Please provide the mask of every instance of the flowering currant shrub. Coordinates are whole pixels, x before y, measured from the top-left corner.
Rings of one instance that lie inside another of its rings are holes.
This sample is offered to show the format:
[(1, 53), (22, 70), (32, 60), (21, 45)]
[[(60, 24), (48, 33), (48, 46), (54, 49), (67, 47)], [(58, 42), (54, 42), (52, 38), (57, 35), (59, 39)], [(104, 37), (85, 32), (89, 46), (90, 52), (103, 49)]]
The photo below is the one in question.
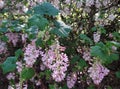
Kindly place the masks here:
[(21, 0), (12, 0), (12, 2), (9, 0), (0, 0), (0, 89), (120, 89), (120, 43), (120, 1), (118, 0)]

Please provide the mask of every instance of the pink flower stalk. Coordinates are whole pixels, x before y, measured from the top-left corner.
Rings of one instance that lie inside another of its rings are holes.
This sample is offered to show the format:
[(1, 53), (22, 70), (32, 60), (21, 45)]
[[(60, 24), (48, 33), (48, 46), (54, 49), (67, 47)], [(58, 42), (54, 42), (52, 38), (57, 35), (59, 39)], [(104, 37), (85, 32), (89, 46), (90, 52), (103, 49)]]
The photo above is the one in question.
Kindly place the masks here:
[(19, 62), (16, 62), (17, 67), (16, 67), (18, 72), (20, 73), (21, 72), (23, 67), (22, 63), (18, 61)]
[(59, 50), (61, 51), (65, 51), (66, 48), (62, 46), (59, 46)]
[(89, 75), (92, 79), (94, 83), (94, 84), (99, 85), (100, 84), (104, 77), (104, 76), (108, 75), (109, 71), (109, 70), (100, 64), (100, 62), (96, 62), (92, 65), (93, 66), (89, 68), (88, 71)]
[(90, 6), (89, 7), (93, 5), (94, 5), (94, 0), (86, 0), (86, 6)]
[[(51, 48), (43, 54), (42, 57), (42, 61), (45, 66), (53, 71), (52, 75), (53, 79), (57, 82), (62, 82), (60, 81), (64, 80), (66, 74), (65, 73), (67, 70), (68, 65), (69, 67), (69, 63), (67, 55), (64, 53), (62, 53), (60, 48), (61, 46), (59, 44), (55, 44), (49, 47)], [(62, 51), (63, 51), (63, 47), (62, 46)]]
[(102, 36), (98, 33), (100, 32), (97, 32), (93, 34), (93, 39), (95, 43), (99, 42), (100, 40), (100, 36)]
[(14, 81), (15, 77), (15, 73), (9, 73), (7, 76), (8, 81), (9, 80), (13, 79)]
[(29, 86), (26, 84), (24, 84), (23, 87), (23, 89), (29, 89), (27, 87)]
[(0, 54), (6, 53), (7, 49), (6, 47), (6, 43), (0, 40)]
[(33, 65), (36, 61), (40, 53), (40, 50), (36, 48), (36, 46), (32, 44), (28, 44), (28, 45), (25, 50), (24, 57), (25, 63), (26, 61), (26, 66), (28, 67), (32, 67)]
[(73, 75), (68, 75), (67, 78), (67, 85), (69, 89), (73, 88), (77, 80), (77, 75), (74, 73), (71, 74)]
[(0, 9), (2, 9), (3, 8), (5, 4), (3, 0), (0, 0)]
[(109, 20), (113, 21), (116, 17), (116, 15), (112, 14), (111, 13), (108, 17), (108, 21)]
[(83, 59), (86, 61), (91, 61), (90, 52), (86, 51), (84, 52), (83, 53)]
[(40, 68), (42, 71), (46, 69), (44, 68), (46, 68), (44, 64), (42, 64), (41, 63)]
[(22, 38), (22, 43), (26, 43), (27, 37), (28, 37), (27, 34), (21, 34)]
[(101, 0), (96, 0), (95, 4), (96, 8), (100, 8), (102, 5), (100, 1)]
[(18, 84), (15, 84), (16, 89), (21, 89), (20, 83), (16, 83)]
[(36, 86), (40, 86), (41, 85), (41, 81), (39, 80), (35, 80), (35, 82)]
[(18, 41), (19, 37), (17, 33), (15, 33), (9, 32), (11, 33), (6, 33), (7, 38), (8, 36), (9, 42), (12, 42), (14, 47), (15, 45), (16, 47), (16, 45)]
[(15, 89), (10, 85), (8, 85), (8, 89)]

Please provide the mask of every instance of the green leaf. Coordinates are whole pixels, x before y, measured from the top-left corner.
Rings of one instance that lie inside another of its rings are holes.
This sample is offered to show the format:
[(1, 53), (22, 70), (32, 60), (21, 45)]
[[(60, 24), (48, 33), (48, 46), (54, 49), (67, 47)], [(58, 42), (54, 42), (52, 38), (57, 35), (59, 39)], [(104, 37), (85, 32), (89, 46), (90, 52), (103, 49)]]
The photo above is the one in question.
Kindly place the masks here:
[(108, 86), (107, 89), (112, 89), (112, 87), (110, 86)]
[(0, 32), (7, 32), (7, 28), (0, 28)]
[(67, 37), (69, 34), (71, 30), (71, 27), (67, 25), (62, 21), (58, 20), (59, 21), (55, 21), (54, 25), (55, 23), (55, 28), (52, 29), (51, 32), (52, 33), (57, 35), (61, 37)]
[(55, 89), (55, 86), (50, 84), (49, 87), (49, 89)]
[(35, 73), (34, 69), (30, 68), (26, 68), (22, 70), (21, 75), (21, 79), (24, 80), (28, 80), (32, 78), (35, 74)]
[(45, 28), (48, 24), (48, 20), (42, 16), (40, 15), (34, 15), (28, 20), (28, 24), (31, 28), (31, 26), (37, 26), (40, 30), (44, 30)]
[(115, 38), (116, 39), (119, 41), (120, 41), (120, 33), (116, 32), (115, 32), (112, 34)]
[(102, 44), (104, 43), (100, 43), (96, 45), (91, 47), (90, 53), (91, 51), (91, 56), (93, 56), (97, 57), (104, 63), (108, 64), (113, 62), (114, 61), (118, 60), (119, 59), (119, 55), (114, 53), (110, 52), (109, 46), (107, 45)]
[(119, 78), (120, 78), (120, 70), (116, 72), (116, 77)]
[(86, 35), (84, 34), (80, 34), (80, 39), (81, 39), (88, 43), (93, 44), (92, 40)]
[(92, 85), (91, 85), (86, 89), (94, 89), (96, 88)]
[(59, 10), (54, 7), (53, 5), (48, 2), (43, 2), (45, 3), (40, 4), (33, 8), (34, 14), (47, 15), (54, 16), (58, 15), (59, 11)]
[(84, 68), (85, 66), (86, 68), (87, 64), (85, 60), (84, 59), (80, 59), (80, 61), (78, 63), (78, 68), (81, 70), (85, 69)]
[(40, 38), (39, 38), (35, 41), (36, 45), (36, 46), (40, 46), (43, 47), (44, 45), (44, 43), (42, 39)]
[(49, 80), (50, 79), (51, 71), (49, 70), (45, 70), (46, 80)]
[(17, 58), (15, 57), (8, 57), (6, 60), (1, 66), (4, 74), (6, 74), (6, 73), (14, 71), (16, 68), (16, 64)]
[(5, 42), (9, 41), (8, 40), (8, 37), (4, 35), (4, 36), (1, 37), (1, 40)]
[(15, 53), (15, 56), (18, 58), (23, 55), (23, 53), (22, 49), (18, 49)]
[(61, 88), (64, 89), (68, 89), (67, 85), (66, 84)]
[(97, 28), (96, 27), (92, 27), (91, 29), (93, 32), (97, 30)]
[(102, 47), (97, 46), (92, 46), (91, 49), (90, 53), (91, 51), (91, 56), (99, 56), (103, 55), (101, 48)]
[(99, 29), (101, 33), (106, 34), (106, 30), (103, 26), (99, 26)]
[(70, 64), (73, 64), (77, 62), (80, 58), (80, 56), (76, 55), (74, 56), (73, 57), (70, 62), (72, 63)]

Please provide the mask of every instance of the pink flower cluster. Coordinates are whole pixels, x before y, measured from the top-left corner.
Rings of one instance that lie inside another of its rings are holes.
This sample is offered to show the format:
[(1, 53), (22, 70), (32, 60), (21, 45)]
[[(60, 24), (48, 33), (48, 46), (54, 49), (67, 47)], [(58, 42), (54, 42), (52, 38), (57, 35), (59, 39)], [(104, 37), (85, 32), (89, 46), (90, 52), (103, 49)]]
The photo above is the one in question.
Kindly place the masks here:
[(62, 47), (57, 43), (57, 44), (52, 45), (49, 50), (42, 54), (42, 61), (45, 66), (53, 71), (52, 74), (53, 79), (57, 82), (62, 82), (60, 81), (64, 80), (66, 74), (65, 73), (67, 70), (68, 65), (69, 67), (69, 63), (67, 55), (61, 51), (64, 51), (65, 49), (66, 48)]
[(0, 54), (5, 53), (7, 51), (6, 44), (6, 43), (0, 40)]
[(27, 44), (29, 45), (25, 48), (24, 59), (27, 67), (32, 67), (33, 65), (36, 61), (36, 60), (38, 57), (40, 53), (40, 50), (36, 48), (35, 44)]
[[(16, 83), (14, 86), (14, 87), (10, 85), (9, 84), (8, 89), (21, 89), (20, 83)], [(24, 84), (22, 88), (23, 89), (29, 89), (27, 87), (29, 86), (26, 84)]]
[(93, 39), (95, 43), (99, 42), (100, 40), (100, 36), (102, 35), (98, 32), (97, 32), (93, 34)]
[(18, 41), (19, 37), (18, 33), (14, 33), (11, 32), (7, 33), (6, 34), (7, 38), (8, 36), (9, 42), (12, 42), (14, 47), (15, 45), (16, 47), (16, 45)]
[(15, 77), (15, 73), (10, 73), (5, 77), (9, 80), (13, 79), (14, 81)]
[(16, 62), (17, 67), (16, 67), (18, 72), (20, 73), (21, 72), (23, 67), (22, 62), (18, 62), (20, 61)]
[(86, 6), (90, 6), (94, 5), (94, 0), (86, 0)]
[(88, 51), (84, 51), (83, 54), (83, 59), (86, 61), (91, 61), (90, 52)]
[(96, 62), (92, 65), (93, 66), (89, 68), (88, 71), (89, 75), (92, 79), (94, 83), (94, 84), (99, 85), (103, 79), (104, 77), (104, 76), (108, 75), (109, 71), (108, 69), (103, 66), (102, 66), (100, 62)]
[(0, 9), (2, 9), (3, 8), (5, 4), (3, 0), (0, 0)]
[(72, 73), (72, 74), (67, 76), (67, 85), (69, 89), (73, 88), (77, 80), (77, 76), (76, 73)]

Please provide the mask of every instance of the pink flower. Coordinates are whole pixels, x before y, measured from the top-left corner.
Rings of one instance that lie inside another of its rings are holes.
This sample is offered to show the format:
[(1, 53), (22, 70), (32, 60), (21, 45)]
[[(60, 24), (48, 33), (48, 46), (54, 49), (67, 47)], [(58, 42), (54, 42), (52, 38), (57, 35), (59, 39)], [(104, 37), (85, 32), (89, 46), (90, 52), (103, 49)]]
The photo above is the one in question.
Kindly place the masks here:
[(89, 6), (94, 5), (94, 0), (86, 0), (86, 6), (87, 6), (91, 7)]
[(53, 79), (57, 82), (61, 82), (65, 77), (65, 73), (64, 72), (54, 71), (52, 74)]
[(7, 76), (8, 81), (9, 80), (13, 79), (14, 81), (15, 77), (15, 73), (9, 73)]
[(84, 52), (83, 53), (83, 59), (86, 61), (91, 61), (90, 52), (86, 51)]
[(6, 47), (6, 43), (0, 40), (0, 54), (6, 53), (7, 49)]
[(0, 8), (1, 10), (4, 6), (4, 1), (0, 0)]
[(101, 65), (100, 62), (96, 62), (92, 65), (93, 66), (89, 68), (88, 71), (89, 75), (92, 79), (94, 83), (94, 84), (99, 85), (103, 79), (104, 77), (104, 76), (108, 75), (109, 71), (109, 70)]
[(65, 48), (61, 46), (57, 43), (58, 44), (55, 44), (51, 45), (49, 50), (42, 54), (42, 61), (45, 66), (53, 71), (52, 75), (53, 79), (57, 82), (59, 82), (63, 80), (64, 80), (66, 74), (65, 73), (67, 70), (68, 65), (69, 67), (69, 63), (67, 55), (64, 53), (61, 52), (65, 50)]
[(17, 67), (16, 67), (18, 72), (20, 73), (22, 70), (23, 66), (21, 62), (16, 62)]
[(32, 67), (33, 65), (36, 61), (40, 54), (40, 49), (37, 49), (35, 45), (33, 44), (28, 44), (28, 45), (25, 50), (24, 57), (25, 63), (26, 61), (26, 66), (28, 67)]
[(75, 73), (71, 73), (73, 74), (67, 76), (67, 85), (69, 89), (73, 88), (77, 80), (77, 75)]
[(61, 51), (65, 51), (66, 48), (62, 46), (59, 46), (59, 50)]
[(8, 32), (10, 33), (6, 33), (7, 38), (8, 36), (9, 42), (12, 42), (14, 47), (15, 46), (16, 46), (17, 43), (19, 38), (18, 34), (16, 33)]
[(97, 32), (93, 34), (93, 38), (95, 43), (99, 42), (100, 40), (100, 36), (102, 35), (98, 32)]

